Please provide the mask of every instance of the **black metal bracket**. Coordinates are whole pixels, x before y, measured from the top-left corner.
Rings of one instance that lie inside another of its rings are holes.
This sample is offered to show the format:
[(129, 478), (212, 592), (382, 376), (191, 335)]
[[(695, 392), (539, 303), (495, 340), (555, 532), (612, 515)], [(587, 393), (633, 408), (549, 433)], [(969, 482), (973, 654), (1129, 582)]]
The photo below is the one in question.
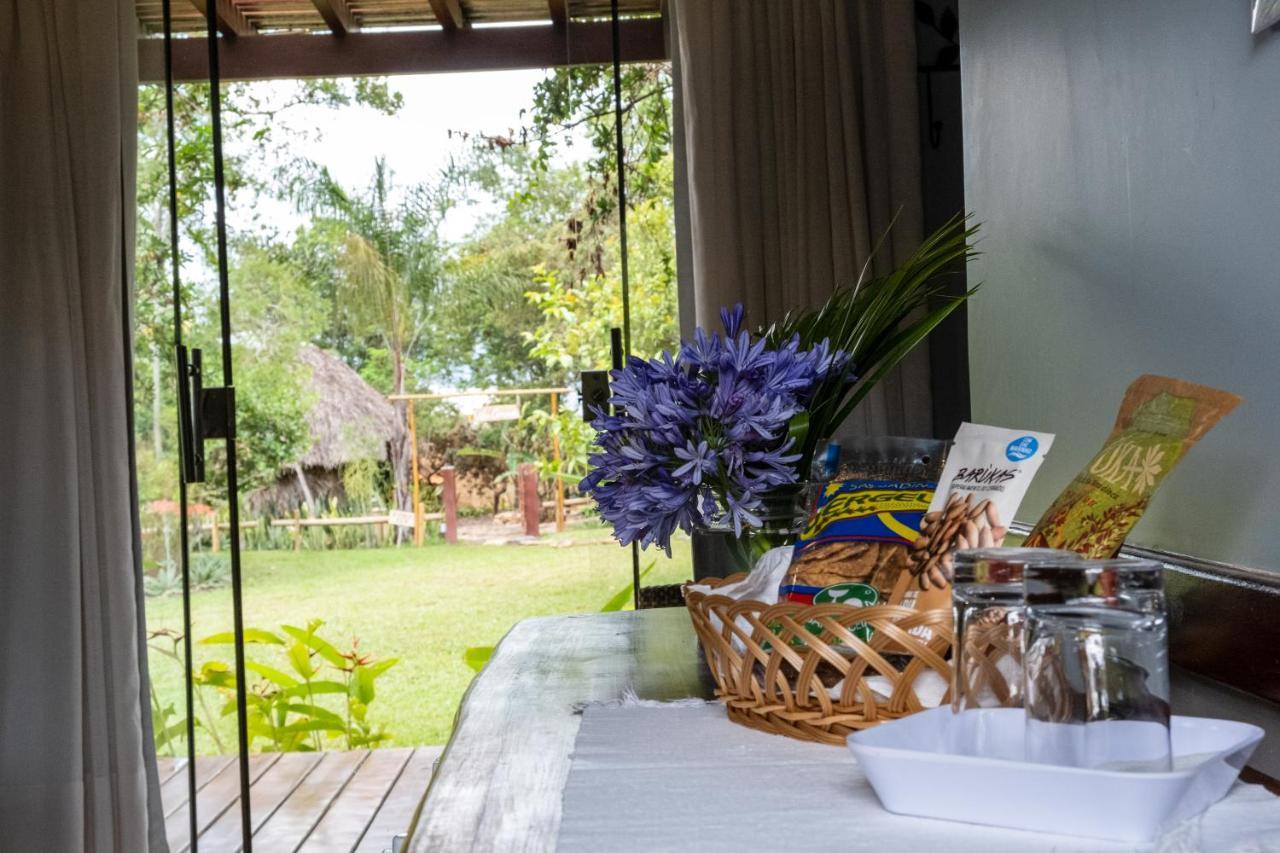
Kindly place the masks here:
[[(595, 419), (595, 410), (609, 412), (610, 384), (610, 372), (605, 370), (581, 371), (581, 394), (584, 420), (589, 422)], [(623, 368), (625, 358), (622, 329), (614, 327), (610, 331), (611, 366), (615, 370)], [(613, 414), (621, 414), (615, 410)]]
[(198, 348), (189, 349), (179, 344), (177, 351), (180, 433), (182, 452), (182, 476), (185, 483), (205, 482), (205, 466), (204, 441), (208, 439), (225, 439), (233, 436), (235, 402), (233, 386), (204, 388), (203, 378), (202, 351)]
[(589, 422), (595, 420), (597, 411), (608, 411), (608, 403), (610, 395), (609, 371), (603, 370), (581, 371), (581, 395), (584, 421)]
[(231, 427), (234, 408), (234, 388), (224, 387), (202, 388), (199, 396), (202, 439), (225, 439), (231, 436)]

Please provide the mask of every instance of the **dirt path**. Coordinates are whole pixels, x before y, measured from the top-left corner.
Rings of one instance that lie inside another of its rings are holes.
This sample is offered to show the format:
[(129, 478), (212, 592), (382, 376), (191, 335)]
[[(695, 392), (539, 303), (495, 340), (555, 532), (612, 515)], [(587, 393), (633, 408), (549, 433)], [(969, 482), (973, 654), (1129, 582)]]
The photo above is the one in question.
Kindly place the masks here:
[(460, 542), (480, 544), (508, 544), (533, 539), (524, 535), (523, 525), (516, 521), (508, 521), (492, 516), (481, 516), (479, 517), (465, 517), (458, 520), (458, 538)]
[(570, 539), (566, 534), (557, 535), (553, 522), (542, 522), (540, 537), (531, 537), (524, 534), (523, 523), (515, 513), (496, 516), (464, 517), (458, 521), (458, 537), (460, 542), (475, 544), (503, 545), (512, 544), (537, 544), (564, 547), (576, 545), (605, 543), (613, 541), (603, 530), (599, 540)]

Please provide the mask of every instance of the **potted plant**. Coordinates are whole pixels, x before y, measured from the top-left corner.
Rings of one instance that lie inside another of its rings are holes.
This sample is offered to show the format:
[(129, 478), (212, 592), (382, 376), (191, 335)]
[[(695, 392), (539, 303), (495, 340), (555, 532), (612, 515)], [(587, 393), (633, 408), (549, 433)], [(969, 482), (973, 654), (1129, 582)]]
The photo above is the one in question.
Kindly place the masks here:
[[(878, 382), (973, 292), (946, 296), (938, 278), (961, 267), (975, 253), (969, 245), (978, 228), (959, 215), (924, 240), (906, 261), (885, 276), (867, 277), (868, 262), (856, 283), (838, 290), (819, 308), (789, 314), (767, 329), (747, 331), (742, 306), (722, 311), (723, 334), (699, 328), (675, 353), (648, 360), (632, 357), (623, 368), (611, 372), (611, 410), (595, 413), (596, 451), (590, 457), (591, 470), (579, 487), (593, 496), (599, 511), (621, 544), (657, 545), (670, 553), (671, 536), (679, 528), (695, 537), (695, 576), (749, 569), (754, 557), (768, 548), (792, 539), (812, 491), (810, 480), (815, 455)], [(720, 563), (709, 571), (708, 558)]]

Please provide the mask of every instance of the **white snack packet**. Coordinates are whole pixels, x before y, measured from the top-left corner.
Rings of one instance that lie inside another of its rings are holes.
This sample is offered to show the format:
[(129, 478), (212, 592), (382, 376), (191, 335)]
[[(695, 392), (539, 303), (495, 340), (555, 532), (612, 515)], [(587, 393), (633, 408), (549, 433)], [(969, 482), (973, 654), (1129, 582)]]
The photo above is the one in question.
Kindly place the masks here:
[(1052, 445), (1054, 434), (966, 423), (959, 428), (931, 503), (922, 521), (920, 535), (912, 544), (913, 571), (924, 588), (945, 586), (951, 577), (951, 554), (955, 549), (1000, 546), (1034, 476)]

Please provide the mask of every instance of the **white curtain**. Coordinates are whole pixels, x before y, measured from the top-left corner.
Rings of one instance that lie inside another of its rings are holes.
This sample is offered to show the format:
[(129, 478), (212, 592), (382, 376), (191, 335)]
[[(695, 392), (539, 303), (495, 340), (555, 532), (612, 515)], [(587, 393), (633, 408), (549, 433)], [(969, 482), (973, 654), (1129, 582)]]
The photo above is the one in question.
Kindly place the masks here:
[[(921, 239), (921, 217), (914, 16), (911, 0), (671, 0), (672, 43), (678, 98), (677, 155), (678, 213), (688, 219), (678, 231), (689, 240), (681, 254), (682, 309), (692, 305), (697, 324), (718, 328), (718, 309), (741, 301), (752, 325), (771, 323), (792, 309), (820, 304), (839, 286), (852, 283), (896, 214), (898, 220), (871, 268), (877, 273), (891, 270)], [(930, 435), (932, 422), (927, 354), (920, 350), (871, 394), (846, 426), (850, 433)]]
[(0, 4), (0, 849), (16, 851), (78, 851), (136, 853), (166, 850), (150, 725), (132, 461), (130, 330), (137, 81), (133, 0), (3, 0)]

